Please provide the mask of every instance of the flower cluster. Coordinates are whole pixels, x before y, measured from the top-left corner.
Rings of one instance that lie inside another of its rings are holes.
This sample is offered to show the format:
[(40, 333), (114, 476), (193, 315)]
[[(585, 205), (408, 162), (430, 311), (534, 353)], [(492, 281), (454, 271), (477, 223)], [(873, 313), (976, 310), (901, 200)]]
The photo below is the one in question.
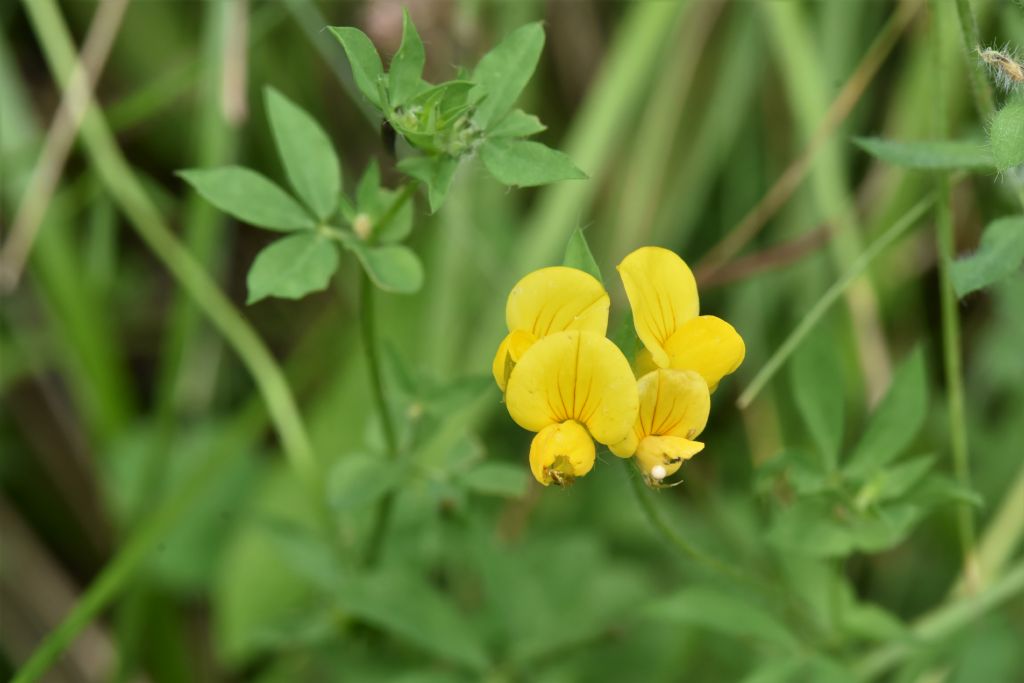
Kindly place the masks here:
[(687, 264), (676, 254), (663, 248), (642, 247), (629, 255), (617, 266), (633, 313), (634, 328), (644, 347), (631, 364), (615, 344), (606, 338), (610, 299), (601, 282), (583, 271), (563, 266), (544, 268), (530, 273), (517, 283), (507, 299), (506, 317), (509, 332), (499, 346), (491, 368), (512, 419), (523, 428), (537, 433), (530, 448), (530, 468), (540, 484), (566, 486), (592, 469), (596, 455), (595, 441), (605, 445), (618, 457), (634, 458), (649, 485), (658, 485), (705, 446), (695, 439), (704, 429), (710, 412), (710, 396), (724, 376), (736, 370), (745, 356), (744, 342), (732, 326), (715, 316), (700, 316), (696, 282)]

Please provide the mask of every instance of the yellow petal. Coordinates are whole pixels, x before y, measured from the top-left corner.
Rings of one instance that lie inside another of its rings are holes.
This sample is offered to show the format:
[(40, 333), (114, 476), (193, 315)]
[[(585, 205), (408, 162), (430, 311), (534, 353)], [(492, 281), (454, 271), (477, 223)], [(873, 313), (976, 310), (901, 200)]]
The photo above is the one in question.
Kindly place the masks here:
[(669, 365), (675, 369), (696, 371), (702, 375), (709, 387), (713, 390), (724, 376), (734, 372), (741, 364), (745, 355), (745, 346), (743, 340), (733, 327), (719, 318), (712, 316), (701, 316), (683, 324), (680, 328), (668, 341), (666, 349), (670, 358)]
[(640, 408), (635, 432), (639, 440), (649, 435), (681, 437), (685, 439), (693, 439), (702, 432), (708, 420), (710, 409), (710, 396), (708, 387), (702, 376), (695, 372), (669, 369), (660, 369), (643, 376), (638, 382)]
[(585, 428), (575, 421), (567, 421), (547, 426), (536, 435), (532, 441), (529, 458), (531, 470), (536, 480), (545, 486), (555, 483), (561, 486), (569, 486), (575, 478), (585, 476), (592, 468), (595, 461), (595, 445)]
[(632, 457), (635, 453), (639, 444), (639, 440), (635, 430), (631, 430), (623, 440), (615, 443), (609, 444), (610, 451), (615, 455), (622, 458), (627, 458)]
[(517, 362), (537, 339), (532, 333), (521, 329), (514, 329), (507, 337), (509, 344), (508, 350), (513, 361)]
[(509, 351), (509, 339), (511, 335), (507, 335), (499, 345), (492, 364), (492, 374), (500, 389), (504, 392), (506, 388), (508, 377), (513, 366)]
[(636, 419), (639, 404), (635, 380), (628, 362), (616, 346), (606, 338), (593, 332), (568, 331), (550, 335), (539, 340), (524, 354), (510, 375), (506, 393), (506, 405), (512, 418), (525, 429), (538, 432), (550, 425), (573, 420), (585, 426), (596, 441), (605, 444), (617, 443), (627, 436)]
[(636, 456), (638, 466), (649, 479), (659, 481), (676, 472), (684, 461), (692, 457), (704, 448), (704, 444), (676, 436), (648, 436), (641, 440)]
[(627, 256), (618, 267), (633, 314), (634, 325), (640, 339), (651, 353), (656, 366), (665, 367), (670, 363), (664, 345), (682, 324), (698, 315), (699, 303), (696, 282), (687, 264), (674, 252), (658, 247), (642, 247)]
[(506, 308), (506, 322), (510, 331), (521, 330), (528, 331), (536, 338), (564, 330), (587, 330), (603, 335), (607, 332), (609, 298), (601, 283), (592, 276), (578, 269), (560, 266), (539, 269), (525, 276), (514, 286), (508, 297)]

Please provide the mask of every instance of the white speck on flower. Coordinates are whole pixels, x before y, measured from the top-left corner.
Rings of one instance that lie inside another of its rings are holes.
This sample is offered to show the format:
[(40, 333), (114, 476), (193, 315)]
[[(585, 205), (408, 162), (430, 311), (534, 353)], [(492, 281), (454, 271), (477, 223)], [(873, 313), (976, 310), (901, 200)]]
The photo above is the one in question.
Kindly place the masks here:
[(650, 475), (654, 480), (660, 481), (664, 479), (667, 473), (664, 466), (660, 465), (657, 465), (652, 468)]

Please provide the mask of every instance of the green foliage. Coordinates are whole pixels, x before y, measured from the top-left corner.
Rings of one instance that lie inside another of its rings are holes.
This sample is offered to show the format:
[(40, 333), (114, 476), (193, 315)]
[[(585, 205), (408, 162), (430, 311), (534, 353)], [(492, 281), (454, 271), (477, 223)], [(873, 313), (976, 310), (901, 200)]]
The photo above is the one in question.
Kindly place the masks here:
[(996, 167), (1000, 171), (1007, 171), (1024, 163), (1024, 100), (1014, 98), (996, 113), (989, 126), (989, 140)]
[(865, 151), (882, 161), (906, 168), (924, 170), (948, 170), (989, 171), (995, 167), (996, 161), (992, 153), (982, 142), (964, 141), (933, 141), (907, 142), (873, 138), (855, 138), (854, 142)]
[(978, 250), (972, 254), (959, 259), (953, 265), (951, 274), (954, 287), (958, 296), (963, 297), (972, 292), (989, 287), (1006, 279), (1020, 270), (1024, 259), (1024, 218), (1018, 216), (1001, 218), (990, 223), (984, 230)]
[(265, 104), (277, 149), (292, 187), (297, 194), (322, 222), (329, 220), (337, 210), (338, 198), (342, 186), (339, 162), (329, 138), (316, 121), (307, 113), (273, 88), (266, 88), (265, 93)]
[(315, 225), (312, 219), (293, 198), (270, 180), (258, 173), (242, 167), (231, 166), (222, 168), (180, 171), (179, 175), (195, 188), (200, 194), (219, 209), (241, 220), (258, 227), (285, 232), (303, 229), (312, 229)]
[(473, 116), (475, 123), (486, 132), (501, 121), (509, 112), (535, 71), (544, 43), (544, 30), (539, 22), (517, 28), (481, 59), (473, 72), (473, 81), (479, 87), (473, 99), (480, 102)]
[(465, 473), (462, 478), (462, 483), (471, 491), (485, 495), (497, 496), (509, 498), (520, 498), (525, 495), (528, 483), (528, 472), (520, 465), (485, 462)]
[(584, 179), (588, 177), (574, 165), (567, 155), (537, 142), (522, 140), (510, 140), (501, 138), (486, 141), (481, 150), (481, 157), (485, 166), (498, 181), (504, 184), (523, 187), (542, 185), (562, 180), (573, 179)]
[(299, 299), (312, 292), (321, 291), (326, 288), (338, 266), (338, 253), (327, 238), (320, 234), (310, 231), (287, 237), (272, 243), (258, 254), (247, 276), (248, 298), (247, 303), (253, 304), (269, 296), (290, 299)]
[(567, 243), (563, 265), (581, 270), (591, 275), (603, 284), (603, 278), (582, 230), (578, 228), (573, 231)]
[(823, 331), (806, 338), (800, 351), (794, 356), (791, 367), (791, 384), (795, 402), (819, 452), (824, 456), (827, 471), (835, 468), (843, 436), (843, 382), (834, 343)]
[(407, 12), (403, 16), (403, 40), (385, 75), (380, 58), (368, 37), (356, 28), (336, 27), (331, 30), (344, 47), (361, 93), (374, 104), (388, 124), (421, 154), (400, 158), (397, 169), (426, 186), (431, 213), (437, 212), (446, 195), (459, 161), (479, 152), (487, 169), (501, 183), (517, 186), (533, 186), (586, 177), (565, 155), (540, 143), (521, 140), (546, 129), (537, 117), (513, 108), (537, 66), (544, 43), (544, 30), (539, 22), (517, 28), (482, 58), (467, 79), (460, 78), (434, 85), (421, 80), (425, 58), (422, 43)]

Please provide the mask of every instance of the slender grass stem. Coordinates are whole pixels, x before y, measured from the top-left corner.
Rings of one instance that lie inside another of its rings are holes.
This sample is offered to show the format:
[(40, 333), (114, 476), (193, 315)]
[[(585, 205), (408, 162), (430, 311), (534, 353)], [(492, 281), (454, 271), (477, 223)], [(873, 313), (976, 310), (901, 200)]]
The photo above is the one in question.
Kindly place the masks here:
[[(363, 345), (371, 378), (371, 386), (375, 404), (381, 423), (388, 458), (393, 462), (398, 458), (398, 438), (393, 416), (388, 404), (380, 357), (379, 340), (376, 330), (374, 299), (375, 287), (364, 271), (361, 278), (361, 328)], [(367, 566), (375, 564), (382, 549), (394, 504), (395, 493), (392, 489), (382, 498), (376, 509), (364, 561)], [(415, 182), (406, 182), (374, 229), (378, 230), (390, 223), (413, 195), (417, 186)]]
[[(313, 450), (293, 396), (281, 369), (258, 335), (203, 268), (174, 235), (127, 162), (94, 102), (90, 100), (81, 128), (82, 138), (93, 165), (114, 199), (139, 235), (185, 290), (193, 297), (204, 313), (227, 340), (252, 375), (264, 399), (286, 455), (301, 477), (318, 490), (320, 485)], [(74, 44), (54, 0), (31, 0), (23, 3), (54, 76), (63, 84), (67, 82), (74, 65)]]
[(834, 303), (841, 297), (846, 290), (873, 261), (881, 253), (901, 236), (918, 221), (935, 201), (935, 196), (931, 195), (918, 202), (862, 253), (843, 276), (826, 291), (764, 365), (740, 396), (736, 404), (742, 409), (750, 405), (760, 392)]
[(997, 607), (1024, 590), (1024, 563), (1016, 565), (976, 595), (949, 603), (924, 616), (915, 623), (911, 630), (911, 638), (883, 646), (860, 659), (856, 672), (860, 680), (869, 681), (879, 676), (921, 648), (936, 642), (953, 634), (969, 625), (990, 610)]
[(975, 55), (975, 50), (981, 46), (977, 24), (969, 0), (956, 0), (956, 5), (959, 29), (963, 39), (965, 54), (968, 64), (968, 76), (976, 110), (983, 122), (988, 120), (995, 111), (995, 104), (991, 87), (984, 72)]

